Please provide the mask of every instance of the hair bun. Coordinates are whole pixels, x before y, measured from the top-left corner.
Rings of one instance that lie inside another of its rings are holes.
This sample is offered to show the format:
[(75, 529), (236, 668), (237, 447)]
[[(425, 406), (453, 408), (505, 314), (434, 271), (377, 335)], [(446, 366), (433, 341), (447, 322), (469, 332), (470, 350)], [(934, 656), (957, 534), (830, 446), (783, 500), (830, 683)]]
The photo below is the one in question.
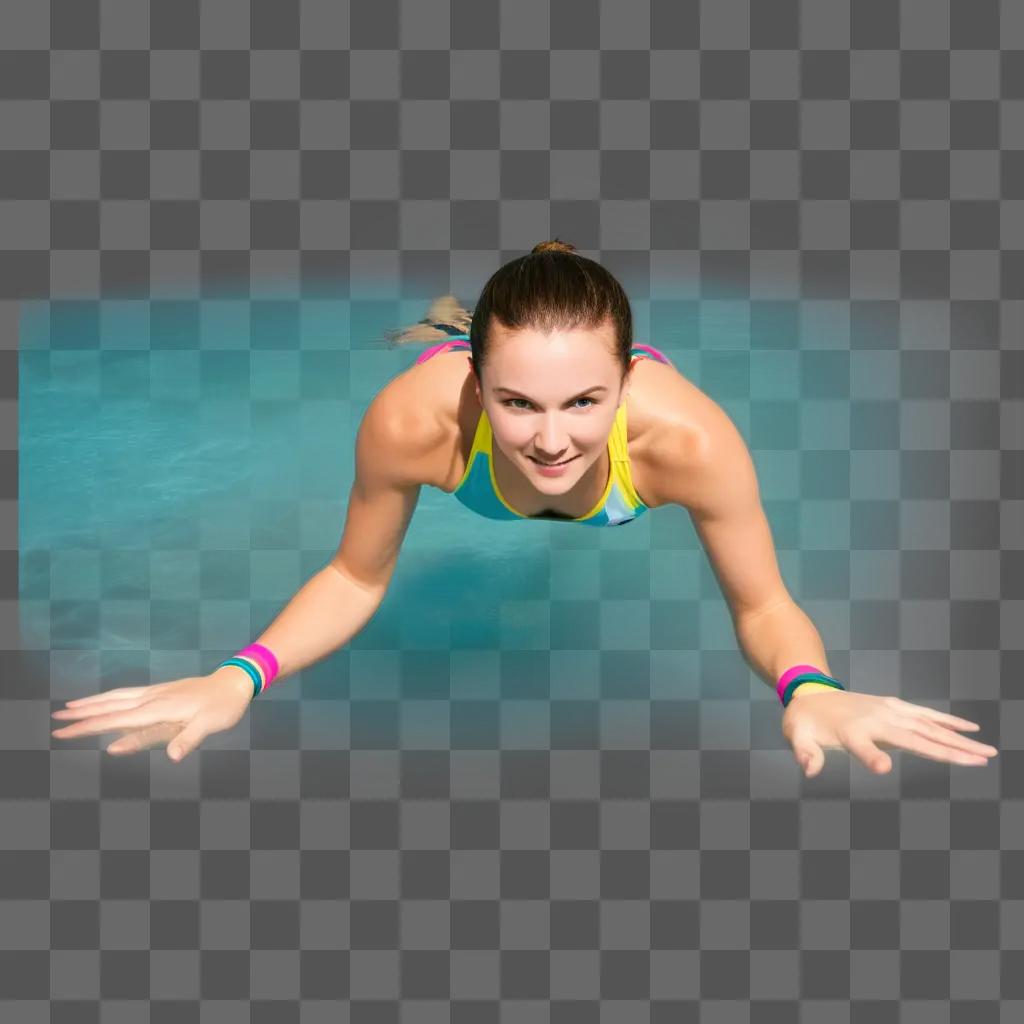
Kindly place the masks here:
[(546, 252), (558, 252), (573, 253), (576, 251), (575, 246), (556, 238), (552, 240), (548, 240), (535, 245), (531, 251), (531, 255)]

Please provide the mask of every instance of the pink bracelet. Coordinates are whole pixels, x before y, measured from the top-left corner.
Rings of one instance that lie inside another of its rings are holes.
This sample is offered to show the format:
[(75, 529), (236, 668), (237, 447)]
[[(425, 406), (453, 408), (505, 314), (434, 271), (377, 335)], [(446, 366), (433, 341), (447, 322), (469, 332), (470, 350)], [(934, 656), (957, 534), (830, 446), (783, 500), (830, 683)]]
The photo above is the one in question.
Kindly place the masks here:
[(782, 699), (785, 689), (789, 682), (798, 675), (808, 673), (824, 675), (819, 668), (809, 665), (796, 665), (785, 671), (778, 681), (776, 690), (780, 700)]
[(792, 698), (793, 692), (801, 685), (812, 683), (819, 683), (832, 688), (842, 690), (846, 689), (841, 683), (814, 666), (804, 664), (794, 666), (784, 672), (778, 681), (776, 691), (781, 703), (786, 707)]
[(223, 661), (219, 667), (230, 665), (240, 668), (249, 675), (253, 684), (253, 697), (258, 696), (272, 683), (279, 673), (279, 664), (273, 652), (264, 645), (253, 643), (233, 656)]
[(270, 686), (279, 673), (279, 665), (276, 657), (270, 649), (263, 645), (257, 643), (253, 643), (239, 652), (236, 656), (246, 658), (256, 663), (261, 670), (264, 677), (263, 687), (260, 692)]

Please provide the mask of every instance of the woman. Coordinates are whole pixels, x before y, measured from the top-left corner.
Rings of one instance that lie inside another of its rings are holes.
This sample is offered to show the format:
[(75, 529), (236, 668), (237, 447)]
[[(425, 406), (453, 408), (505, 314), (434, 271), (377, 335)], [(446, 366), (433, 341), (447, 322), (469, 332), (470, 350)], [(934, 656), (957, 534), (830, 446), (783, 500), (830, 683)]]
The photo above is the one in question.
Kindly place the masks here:
[(501, 267), (486, 283), (472, 317), (448, 295), (434, 304), (427, 319), (397, 335), (398, 342), (433, 341), (430, 348), (375, 396), (356, 434), (356, 471), (340, 546), (332, 560), (303, 586), (258, 640), (205, 676), (115, 690), (68, 702), (54, 717), (75, 722), (52, 733), (64, 739), (116, 730), (123, 735), (106, 749), (120, 755), (169, 741), (169, 757), (178, 761), (210, 734), (236, 725), (254, 697), (274, 681), (317, 661), (343, 645), (370, 620), (386, 592), (422, 484), (441, 488), (481, 515), (498, 519), (551, 518), (588, 526), (621, 526), (660, 504), (675, 503), (688, 510), (726, 596), (741, 649), (751, 667), (774, 686), (785, 709), (781, 728), (808, 777), (821, 772), (826, 748), (846, 748), (874, 772), (888, 772), (893, 764), (882, 746), (898, 746), (928, 758), (962, 764), (983, 764), (998, 751), (958, 733), (979, 728), (975, 723), (900, 699), (850, 692), (829, 675), (824, 648), (815, 627), (789, 595), (781, 578), (749, 451), (728, 416), (652, 347), (633, 344), (630, 304), (619, 282), (605, 269), (556, 239)]

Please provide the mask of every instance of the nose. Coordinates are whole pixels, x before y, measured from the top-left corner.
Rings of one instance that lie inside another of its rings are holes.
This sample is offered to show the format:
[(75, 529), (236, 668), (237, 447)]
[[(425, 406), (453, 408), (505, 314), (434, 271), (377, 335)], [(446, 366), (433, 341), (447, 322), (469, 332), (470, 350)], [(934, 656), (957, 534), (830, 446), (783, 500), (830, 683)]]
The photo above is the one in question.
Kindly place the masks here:
[(535, 449), (535, 457), (542, 462), (553, 463), (563, 461), (565, 456), (565, 451), (557, 455), (550, 455), (538, 449)]
[(534, 452), (537, 458), (549, 462), (561, 461), (565, 456), (569, 446), (566, 440), (556, 428), (554, 421), (550, 418), (545, 420), (542, 430), (535, 440), (534, 445)]

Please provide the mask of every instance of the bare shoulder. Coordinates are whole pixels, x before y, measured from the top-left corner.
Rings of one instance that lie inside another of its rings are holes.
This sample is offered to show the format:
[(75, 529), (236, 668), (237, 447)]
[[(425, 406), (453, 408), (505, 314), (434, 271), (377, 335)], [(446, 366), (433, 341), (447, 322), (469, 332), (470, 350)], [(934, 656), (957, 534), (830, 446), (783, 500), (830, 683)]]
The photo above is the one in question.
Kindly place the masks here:
[(374, 397), (364, 415), (360, 425), (357, 443), (366, 457), (375, 460), (389, 460), (406, 482), (412, 484), (433, 484), (437, 457), (446, 440), (446, 432), (438, 415), (436, 395), (425, 387), (418, 370), (423, 367), (412, 367), (388, 381)]
[(638, 426), (642, 426), (639, 438), (636, 476), (638, 489), (649, 507), (675, 503), (689, 509), (699, 507), (708, 483), (707, 467), (720, 460), (730, 462), (745, 449), (742, 437), (731, 419), (722, 407), (674, 367), (644, 359), (646, 374), (637, 377), (631, 392), (630, 418), (635, 416), (632, 402), (636, 402)]

